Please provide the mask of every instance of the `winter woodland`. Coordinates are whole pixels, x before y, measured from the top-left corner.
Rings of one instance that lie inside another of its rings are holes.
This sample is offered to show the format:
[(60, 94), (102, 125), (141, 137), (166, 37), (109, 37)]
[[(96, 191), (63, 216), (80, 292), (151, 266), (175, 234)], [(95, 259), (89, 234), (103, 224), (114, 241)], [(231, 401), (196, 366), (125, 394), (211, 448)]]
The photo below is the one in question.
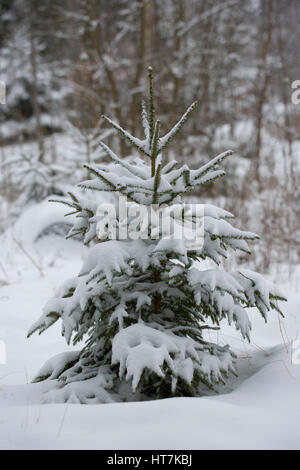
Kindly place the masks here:
[[(0, 449), (300, 449), (300, 384), (300, 93), (297, 89), (300, 72), (298, 53), (300, 9), (299, 0), (112, 0), (9, 0), (0, 0), (0, 253)], [(196, 246), (183, 237), (167, 236), (159, 221), (171, 216), (173, 234), (180, 220), (187, 220), (202, 242)], [(142, 207), (154, 217), (123, 218), (118, 202), (125, 197), (132, 215)], [(201, 206), (201, 217), (192, 211)]]

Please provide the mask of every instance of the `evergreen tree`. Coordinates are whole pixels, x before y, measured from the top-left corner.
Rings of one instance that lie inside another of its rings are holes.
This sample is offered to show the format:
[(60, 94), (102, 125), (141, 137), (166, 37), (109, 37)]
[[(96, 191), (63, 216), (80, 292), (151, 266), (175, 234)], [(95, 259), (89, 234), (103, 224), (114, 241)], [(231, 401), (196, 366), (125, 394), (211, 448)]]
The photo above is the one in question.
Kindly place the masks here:
[(99, 152), (99, 144), (101, 140), (111, 135), (112, 131), (113, 130), (107, 129), (104, 132), (101, 128), (101, 124), (100, 120), (94, 128), (86, 127), (82, 127), (80, 128), (76, 126), (69, 120), (67, 126), (68, 133), (71, 137), (74, 151), (72, 153), (72, 158), (69, 165), (76, 174), (79, 173), (82, 177), (83, 171), (83, 163), (92, 164), (103, 161), (107, 157), (105, 151)]
[[(204, 244), (201, 249), (189, 246), (185, 239), (174, 239), (157, 236), (151, 238), (154, 226), (142, 219), (139, 228), (151, 237), (134, 239), (122, 239), (119, 230), (115, 240), (108, 213), (106, 230), (99, 228), (97, 208), (89, 202), (81, 201), (71, 194), (71, 199), (65, 202), (78, 215), (78, 222), (71, 231), (70, 236), (81, 234), (85, 244), (94, 243), (90, 248), (79, 275), (65, 282), (45, 307), (42, 317), (32, 326), (29, 335), (37, 331), (42, 333), (61, 318), (62, 333), (68, 343), (77, 344), (85, 339), (85, 345), (81, 351), (59, 355), (47, 362), (34, 381), (50, 380), (46, 400), (88, 403), (118, 400), (149, 399), (176, 396), (199, 396), (216, 387), (230, 373), (236, 373), (234, 366), (234, 355), (228, 346), (223, 347), (207, 341), (204, 330), (218, 327), (223, 319), (233, 322), (244, 338), (249, 338), (251, 326), (246, 309), (255, 306), (265, 319), (269, 310), (274, 309), (281, 313), (276, 300), (284, 300), (270, 283), (266, 282), (259, 274), (243, 269), (235, 272), (224, 272), (219, 265), (230, 248), (249, 253), (247, 241), (258, 238), (255, 234), (234, 229), (228, 220), (234, 216), (212, 205), (204, 205)], [(160, 122), (156, 118), (154, 103), (152, 69), (148, 68), (150, 96), (148, 109), (143, 105), (142, 118), (145, 134), (145, 140), (137, 139), (107, 117), (106, 121), (142, 155), (132, 163), (121, 159), (101, 141), (101, 147), (113, 162), (113, 166), (86, 166), (94, 178), (79, 185), (90, 191), (107, 191), (127, 197), (132, 205), (162, 207), (178, 205), (186, 210), (182, 197), (200, 186), (225, 174), (219, 164), (233, 152), (228, 150), (197, 170), (191, 170), (187, 165), (177, 168), (176, 160), (163, 165), (162, 153), (179, 132), (197, 105), (192, 104), (177, 124), (164, 136), (160, 137)], [(200, 265), (208, 259), (216, 263), (216, 269), (206, 269)], [(116, 223), (120, 229), (123, 220), (118, 212)], [(192, 215), (194, 227), (200, 222)]]
[(67, 172), (61, 165), (44, 163), (42, 154), (37, 153), (32, 155), (21, 154), (21, 156), (8, 159), (3, 166), (9, 168), (10, 178), (19, 189), (19, 195), (14, 205), (12, 216), (18, 216), (24, 208), (31, 204), (40, 202), (52, 195), (63, 196), (66, 194), (60, 182), (62, 177), (66, 176)]

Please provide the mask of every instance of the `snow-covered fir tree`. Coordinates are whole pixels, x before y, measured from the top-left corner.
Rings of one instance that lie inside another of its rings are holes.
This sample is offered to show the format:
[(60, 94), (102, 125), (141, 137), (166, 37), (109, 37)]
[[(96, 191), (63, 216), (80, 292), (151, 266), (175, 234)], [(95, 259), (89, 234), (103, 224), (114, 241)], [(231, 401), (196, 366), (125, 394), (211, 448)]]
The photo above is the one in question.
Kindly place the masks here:
[(112, 134), (112, 130), (107, 128), (104, 132), (101, 128), (101, 122), (97, 123), (96, 127), (92, 128), (88, 127), (77, 127), (70, 121), (67, 122), (67, 130), (72, 140), (72, 145), (73, 149), (71, 161), (67, 163), (75, 174), (79, 174), (84, 178), (87, 176), (82, 176), (84, 172), (89, 174), (89, 170), (86, 172), (83, 167), (83, 163), (87, 163), (88, 165), (103, 161), (103, 159), (107, 159), (107, 156), (105, 152), (99, 150), (99, 142)]
[[(142, 219), (139, 224), (140, 231), (151, 236), (124, 239), (120, 236), (123, 219), (117, 211), (116, 223), (110, 222), (110, 214), (106, 214), (106, 224), (102, 230), (96, 203), (83, 199), (79, 200), (73, 195), (66, 203), (77, 215), (78, 221), (71, 230), (70, 236), (81, 235), (85, 244), (91, 245), (79, 274), (65, 282), (46, 305), (42, 317), (30, 328), (29, 335), (43, 332), (58, 320), (62, 321), (62, 333), (68, 343), (77, 344), (85, 340), (82, 350), (59, 355), (48, 361), (34, 381), (47, 380), (49, 385), (45, 401), (92, 403), (139, 399), (152, 399), (176, 396), (199, 396), (216, 387), (231, 373), (235, 374), (234, 356), (229, 347), (208, 342), (204, 333), (211, 328), (218, 328), (223, 319), (234, 324), (244, 338), (249, 339), (251, 327), (246, 308), (255, 307), (266, 320), (268, 312), (273, 309), (281, 313), (276, 301), (284, 300), (272, 284), (264, 280), (261, 275), (244, 269), (228, 273), (221, 269), (221, 262), (230, 249), (250, 253), (247, 241), (258, 238), (255, 234), (239, 230), (230, 225), (231, 213), (211, 205), (204, 205), (204, 240), (202, 248), (189, 245), (184, 237), (177, 239), (164, 237), (158, 225), (158, 236), (152, 236), (154, 226)], [(88, 191), (108, 192), (126, 197), (134, 207), (143, 205), (157, 208), (180, 205), (184, 214), (186, 207), (182, 198), (197, 187), (225, 175), (220, 165), (233, 151), (226, 151), (198, 169), (192, 170), (186, 165), (180, 167), (176, 161), (163, 163), (162, 154), (194, 110), (196, 103), (191, 105), (177, 124), (164, 136), (160, 136), (160, 121), (156, 119), (154, 103), (152, 69), (149, 68), (149, 105), (143, 105), (142, 120), (145, 133), (144, 140), (136, 138), (105, 116), (106, 121), (141, 154), (132, 164), (119, 157), (101, 141), (101, 147), (115, 165), (86, 166), (94, 178), (79, 184)], [(206, 269), (206, 260), (214, 262), (216, 268)], [(196, 228), (199, 221), (192, 215), (192, 222)]]
[(33, 154), (21, 154), (20, 156), (7, 159), (3, 166), (9, 171), (10, 178), (18, 189), (19, 194), (12, 212), (11, 216), (18, 216), (24, 208), (32, 204), (37, 203), (42, 201), (51, 195), (63, 196), (65, 193), (63, 186), (61, 183), (62, 178), (67, 176), (68, 172), (60, 165), (43, 162), (43, 155), (37, 152)]

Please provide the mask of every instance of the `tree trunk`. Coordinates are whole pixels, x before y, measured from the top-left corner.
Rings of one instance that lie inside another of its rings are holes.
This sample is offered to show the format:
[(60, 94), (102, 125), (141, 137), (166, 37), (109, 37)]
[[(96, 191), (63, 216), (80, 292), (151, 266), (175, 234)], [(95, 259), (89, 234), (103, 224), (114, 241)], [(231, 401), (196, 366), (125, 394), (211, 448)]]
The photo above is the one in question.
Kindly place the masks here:
[[(267, 0), (267, 26), (266, 37), (263, 45), (262, 64), (262, 82), (261, 87), (258, 94), (257, 111), (256, 128), (256, 138), (254, 160), (254, 176), (260, 187), (261, 183), (260, 178), (260, 167), (261, 145), (261, 136), (263, 120), (263, 108), (266, 101), (267, 93), (268, 86), (270, 82), (270, 72), (268, 69), (268, 63), (267, 63), (271, 45), (272, 40), (273, 26), (272, 20), (273, 18), (273, 0)], [(263, 10), (263, 2), (262, 4), (262, 12)]]

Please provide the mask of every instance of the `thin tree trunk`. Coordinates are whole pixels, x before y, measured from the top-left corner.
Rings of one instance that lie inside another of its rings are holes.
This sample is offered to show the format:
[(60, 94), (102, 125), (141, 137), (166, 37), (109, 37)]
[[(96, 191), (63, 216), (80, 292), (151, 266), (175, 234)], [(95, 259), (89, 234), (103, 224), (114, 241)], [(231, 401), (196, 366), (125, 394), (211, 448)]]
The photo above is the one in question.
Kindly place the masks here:
[[(181, 51), (182, 45), (182, 36), (180, 35), (181, 27), (184, 21), (185, 17), (184, 3), (183, 0), (177, 0), (175, 8), (176, 8), (175, 17), (175, 25), (174, 32), (175, 30), (174, 39), (174, 50), (175, 60), (179, 62), (179, 55)], [(177, 113), (177, 107), (179, 95), (179, 91), (182, 89), (183, 83), (182, 74), (181, 76), (182, 70), (178, 73), (173, 73), (173, 87), (171, 109), (171, 121), (174, 122), (176, 121)]]
[[(110, 88), (113, 103), (116, 117), (121, 127), (124, 127), (124, 124), (122, 116), (120, 102), (120, 98), (114, 74), (104, 57), (102, 49), (101, 44), (103, 44), (102, 31), (99, 21), (92, 36), (94, 48), (100, 62), (104, 68)], [(97, 1), (92, 2), (94, 3), (87, 2), (86, 4), (89, 8), (90, 18), (98, 20), (100, 18), (99, 5)], [(123, 140), (120, 141), (121, 151), (121, 155), (125, 156), (126, 149), (125, 144)]]
[(36, 121), (36, 137), (38, 142), (39, 150), (41, 157), (42, 161), (45, 152), (43, 135), (41, 123), (41, 112), (38, 100), (38, 86), (39, 86), (38, 82), (37, 59), (37, 54), (35, 42), (35, 39), (33, 35), (32, 12), (29, 12), (30, 18), (29, 35), (30, 33), (30, 59), (31, 63), (32, 83), (32, 98), (34, 114)]
[(263, 45), (262, 68), (262, 85), (259, 92), (258, 97), (257, 109), (256, 132), (256, 138), (254, 160), (254, 175), (260, 187), (261, 182), (260, 179), (260, 168), (261, 146), (261, 138), (263, 119), (263, 108), (266, 101), (267, 93), (268, 86), (270, 82), (270, 75), (267, 62), (270, 50), (272, 40), (273, 26), (272, 20), (273, 18), (273, 0), (268, 0), (267, 7), (267, 26), (266, 37)]
[(147, 8), (144, 0), (138, 0), (139, 15), (138, 42), (137, 61), (136, 70), (132, 86), (133, 90), (131, 106), (131, 132), (134, 136), (136, 132), (137, 120), (139, 114), (138, 110), (140, 99), (140, 92), (139, 90), (141, 77), (145, 71), (145, 60), (146, 32), (146, 21), (148, 20), (147, 16), (146, 18)]

